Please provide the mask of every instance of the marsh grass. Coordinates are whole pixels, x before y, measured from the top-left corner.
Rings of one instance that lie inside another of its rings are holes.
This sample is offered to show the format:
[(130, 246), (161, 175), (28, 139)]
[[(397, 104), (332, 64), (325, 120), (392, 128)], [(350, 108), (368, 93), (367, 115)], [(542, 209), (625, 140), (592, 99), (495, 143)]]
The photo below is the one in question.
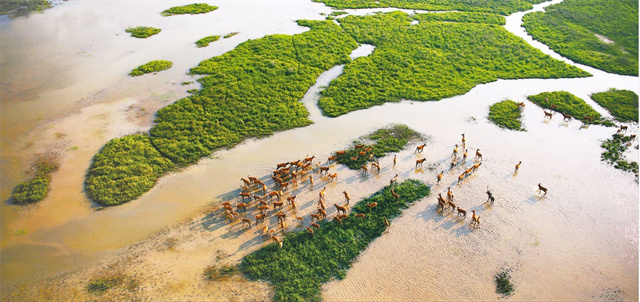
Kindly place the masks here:
[(125, 29), (126, 32), (131, 34), (132, 37), (141, 38), (146, 38), (154, 35), (159, 33), (162, 30), (158, 28), (139, 26), (137, 27)]
[(633, 121), (638, 122), (638, 117), (639, 113), (638, 106), (638, 96), (635, 92), (627, 90), (618, 90), (612, 87), (610, 90), (605, 92), (595, 93), (590, 96), (595, 102), (609, 111), (618, 121), (625, 122)]
[[(373, 44), (376, 48), (371, 55), (359, 58), (346, 65), (342, 74), (332, 81), (322, 93), (318, 104), (324, 115), (333, 117), (389, 102), (397, 102), (402, 100), (433, 101), (466, 93), (478, 84), (493, 82), (499, 79), (583, 77), (589, 74), (577, 68), (549, 57), (499, 26), (492, 24), (456, 22), (423, 21), (415, 25), (411, 24), (412, 19), (404, 12), (392, 12), (383, 14), (364, 16), (347, 16), (338, 20), (342, 27), (360, 43)], [(444, 17), (450, 19), (454, 16), (471, 16), (463, 14), (451, 14)]]
[(445, 13), (428, 13), (414, 14), (412, 18), (419, 21), (446, 21), (450, 22), (471, 23), (481, 23), (485, 24), (506, 25), (506, 17), (496, 14), (489, 13), (471, 12), (447, 12)]
[(192, 4), (180, 6), (172, 7), (160, 13), (164, 16), (168, 16), (186, 14), (202, 14), (210, 12), (219, 8), (205, 3), (195, 3), (197, 4)]
[(490, 106), (488, 119), (495, 124), (502, 128), (519, 131), (526, 131), (522, 126), (521, 119), (522, 117), (520, 109), (518, 105), (515, 101), (509, 100), (505, 100)]
[(132, 70), (129, 74), (131, 77), (138, 76), (145, 74), (157, 72), (168, 69), (172, 67), (172, 63), (171, 61), (161, 60), (155, 60), (139, 66)]
[[(529, 34), (561, 55), (574, 61), (613, 73), (628, 75), (638, 75), (638, 0), (567, 0), (560, 3), (547, 7), (544, 12), (534, 12), (527, 14), (523, 17), (523, 25)], [(603, 40), (598, 35), (605, 37), (614, 43)]]
[(107, 291), (112, 288), (121, 287), (131, 292), (136, 291), (139, 287), (139, 281), (124, 274), (119, 272), (103, 272), (88, 281), (86, 287), (87, 292), (97, 295), (103, 295)]
[(194, 43), (200, 48), (208, 46), (209, 44), (218, 40), (219, 40), (220, 36), (218, 35), (211, 35), (213, 36), (208, 36), (198, 40)]
[(546, 1), (544, 0), (515, 0), (477, 1), (436, 0), (424, 0), (420, 1), (410, 0), (315, 0), (313, 1), (324, 3), (329, 6), (339, 9), (377, 8), (393, 7), (411, 9), (441, 11), (464, 11), (487, 12), (504, 15), (508, 15), (514, 12), (532, 9), (532, 5)]
[[(416, 180), (408, 180), (394, 186), (394, 191), (401, 197), (397, 200), (393, 197), (388, 186), (354, 205), (351, 214), (339, 224), (334, 221), (324, 221), (320, 222), (321, 227), (315, 231), (313, 237), (309, 232), (289, 233), (284, 239), (282, 248), (275, 244), (270, 244), (245, 257), (240, 264), (240, 270), (252, 279), (268, 280), (273, 284), (275, 291), (275, 301), (321, 301), (321, 286), (333, 278), (342, 279), (358, 255), (376, 238), (381, 236), (386, 227), (384, 219), (390, 221), (411, 204), (429, 194), (429, 187)], [(370, 202), (377, 202), (377, 207), (370, 212), (366, 205)], [(364, 220), (355, 217), (355, 213), (364, 213), (366, 216)]]
[(495, 275), (496, 288), (496, 292), (505, 296), (508, 296), (512, 294), (514, 290), (513, 285), (511, 282), (511, 278), (509, 272), (510, 271), (504, 270), (506, 271), (502, 271)]
[(631, 137), (618, 134), (614, 134), (611, 138), (606, 140), (602, 142), (601, 146), (604, 150), (601, 156), (601, 160), (614, 166), (615, 168), (634, 173), (637, 175), (639, 170), (637, 162), (632, 161), (630, 162), (625, 159), (624, 153), (628, 148), (631, 144)]
[(232, 32), (230, 33), (229, 33), (223, 36), (224, 39), (226, 39), (234, 36), (240, 33), (238, 32)]
[(59, 165), (57, 156), (50, 154), (39, 156), (32, 165), (30, 173), (31, 175), (29, 179), (17, 185), (12, 192), (12, 202), (20, 205), (24, 205), (37, 202), (43, 200), (47, 195), (50, 189), (50, 182), (53, 173), (58, 170)]
[(51, 3), (46, 0), (2, 0), (0, 3), (0, 15), (7, 15), (12, 18), (22, 16), (28, 15), (32, 12), (41, 12), (52, 7)]
[[(595, 124), (601, 124), (607, 126), (614, 126), (613, 122), (605, 119), (596, 111), (583, 100), (568, 92), (564, 91), (555, 91), (553, 92), (545, 92), (535, 95), (528, 96), (527, 99), (543, 108), (558, 112), (572, 115), (574, 118), (580, 120), (584, 123)], [(586, 116), (592, 117), (592, 122), (585, 119)], [(557, 105), (558, 109), (551, 109), (551, 105)]]
[(223, 281), (228, 280), (234, 275), (238, 272), (237, 266), (223, 265), (225, 266), (211, 266), (207, 267), (204, 271), (204, 279), (211, 281)]

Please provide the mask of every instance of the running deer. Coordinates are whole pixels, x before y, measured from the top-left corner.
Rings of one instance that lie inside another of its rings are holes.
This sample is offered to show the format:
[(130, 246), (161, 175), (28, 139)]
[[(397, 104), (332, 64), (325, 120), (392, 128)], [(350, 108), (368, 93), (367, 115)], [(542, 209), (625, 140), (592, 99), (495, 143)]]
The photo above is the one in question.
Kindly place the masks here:
[(547, 194), (547, 188), (543, 187), (540, 183), (538, 184), (538, 188), (537, 192), (544, 192), (544, 196), (545, 195)]
[(273, 202), (273, 207), (275, 211), (276, 207), (281, 208), (282, 208), (282, 207), (284, 203), (280, 201), (275, 201), (277, 202)]
[(295, 199), (297, 195), (292, 196), (288, 197), (287, 196), (287, 200), (290, 204), (294, 204), (295, 200)]
[(457, 207), (457, 216), (458, 216), (462, 215), (464, 220), (465, 218), (466, 220), (466, 212), (467, 214), (466, 210), (463, 209), (459, 207)]
[(521, 102), (519, 102), (518, 105), (519, 109), (521, 109), (525, 107), (525, 103)]
[(568, 114), (562, 113), (563, 117), (563, 121), (568, 122), (570, 122), (573, 117), (572, 115)]
[(466, 161), (468, 154), (468, 149), (464, 149), (463, 159), (462, 159), (464, 163)]
[(426, 159), (424, 158), (416, 160), (416, 164), (415, 167), (417, 168), (418, 166), (422, 167), (423, 164)]
[(319, 221), (322, 219), (319, 219), (323, 216), (319, 214), (312, 214), (314, 213), (310, 214), (311, 220), (312, 221), (317, 220), (315, 221)]
[(418, 145), (416, 148), (415, 152), (418, 152), (419, 153), (423, 151), (423, 150), (426, 145), (427, 144), (420, 144), (422, 145)]
[(257, 214), (259, 215), (255, 215), (256, 225), (258, 224), (261, 219), (264, 223), (264, 220), (266, 216), (265, 214)]
[(326, 186), (319, 192), (319, 196), (321, 200), (324, 199), (325, 194), (326, 190)]
[(328, 175), (329, 179), (329, 182), (334, 181), (336, 180), (338, 175), (337, 172), (336, 173), (330, 174)]
[(243, 182), (245, 186), (250, 186), (251, 184), (251, 182), (250, 181), (243, 178), (240, 179), (243, 181)]

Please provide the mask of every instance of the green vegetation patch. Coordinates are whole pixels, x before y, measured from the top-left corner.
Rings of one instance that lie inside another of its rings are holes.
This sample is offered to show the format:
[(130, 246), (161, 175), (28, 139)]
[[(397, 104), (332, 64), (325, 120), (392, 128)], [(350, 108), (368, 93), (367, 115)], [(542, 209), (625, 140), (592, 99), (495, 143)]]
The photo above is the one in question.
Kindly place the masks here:
[(133, 292), (137, 290), (139, 286), (139, 281), (126, 275), (122, 273), (116, 272), (111, 272), (109, 273), (103, 273), (95, 277), (88, 281), (86, 288), (88, 292), (98, 295), (102, 295), (108, 290), (112, 288), (121, 287), (131, 292)]
[(172, 63), (171, 61), (161, 60), (155, 60), (139, 66), (132, 70), (129, 74), (131, 76), (139, 76), (144, 74), (157, 72), (168, 69), (172, 67)]
[[(326, 222), (320, 222), (321, 227), (312, 235), (306, 231), (288, 234), (284, 239), (282, 248), (275, 244), (270, 244), (255, 252), (245, 257), (240, 265), (240, 270), (251, 278), (256, 279), (268, 280), (273, 284), (275, 291), (275, 300), (282, 301), (321, 301), (321, 285), (333, 278), (344, 278), (353, 261), (373, 240), (381, 235), (386, 228), (384, 217), (390, 221), (411, 204), (429, 194), (429, 188), (417, 180), (408, 180), (394, 186), (394, 191), (401, 197), (397, 200), (393, 197), (388, 186), (354, 206), (352, 213), (341, 224), (334, 221)], [(377, 202), (377, 207), (370, 212), (366, 204), (372, 202)], [(367, 216), (363, 219), (356, 218), (354, 213), (363, 213)]]
[(508, 271), (503, 271), (495, 275), (496, 288), (496, 292), (503, 295), (507, 296), (512, 294), (514, 290), (510, 275)]
[(228, 38), (232, 37), (240, 33), (238, 32), (233, 32), (229, 33), (223, 36), (223, 38), (227, 39)]
[(141, 38), (146, 38), (154, 35), (159, 33), (162, 30), (158, 28), (139, 26), (138, 27), (125, 29), (126, 32), (130, 33), (132, 37)]
[(325, 115), (334, 117), (353, 111), (404, 99), (420, 101), (432, 101), (466, 93), (477, 85), (503, 79), (581, 77), (590, 75), (577, 68), (551, 58), (510, 33), (500, 26), (488, 24), (446, 22), (422, 22), (411, 26), (411, 19), (403, 11), (367, 16), (349, 16), (339, 19), (340, 25), (360, 43), (372, 44), (377, 47), (371, 55), (359, 58), (346, 65), (342, 74), (331, 82), (323, 92), (318, 104)]
[(153, 187), (157, 179), (166, 172), (174, 168), (174, 164), (169, 160), (161, 155), (153, 146), (147, 134), (136, 134), (114, 139), (107, 143), (94, 158), (85, 178), (85, 190), (91, 199), (105, 206), (118, 205), (135, 199)]
[(505, 100), (490, 106), (488, 119), (500, 127), (512, 130), (524, 131), (526, 130), (522, 127), (521, 118), (521, 111), (518, 105), (515, 101), (509, 100)]
[(638, 96), (635, 92), (627, 90), (618, 90), (613, 88), (608, 91), (592, 94), (590, 97), (601, 106), (608, 110), (616, 119), (622, 122), (628, 122), (633, 121), (638, 122), (638, 117), (639, 113)]
[(230, 148), (249, 137), (265, 137), (275, 132), (311, 124), (305, 107), (299, 101), (322, 72), (336, 65), (350, 62), (349, 54), (358, 44), (336, 24), (329, 21), (299, 21), (299, 25), (311, 27), (309, 31), (295, 35), (274, 35), (242, 43), (227, 53), (204, 61), (190, 71), (194, 74), (207, 75), (199, 80), (202, 88), (193, 95), (179, 100), (157, 112), (156, 125), (150, 130), (150, 134), (131, 136), (111, 141), (96, 155), (85, 182), (85, 189), (91, 198), (105, 205), (115, 205), (135, 199), (152, 187), (157, 179), (176, 165), (183, 166), (190, 164), (220, 148)]
[[(615, 126), (611, 121), (605, 119), (596, 111), (583, 100), (572, 94), (565, 91), (556, 91), (554, 92), (545, 92), (535, 95), (528, 96), (527, 99), (538, 105), (538, 106), (558, 112), (571, 115), (576, 119), (580, 120), (584, 123), (595, 124), (601, 124), (607, 126)], [(553, 105), (557, 106), (557, 109), (551, 109), (552, 104)], [(587, 120), (586, 117), (591, 117), (593, 120)]]
[(214, 266), (210, 266), (205, 269), (204, 274), (204, 279), (212, 281), (218, 281), (227, 280), (233, 276), (238, 270), (236, 266), (224, 266), (218, 267)]
[(448, 12), (444, 13), (428, 13), (414, 14), (412, 18), (419, 21), (445, 21), (449, 22), (472, 23), (481, 23), (485, 24), (506, 25), (506, 18), (500, 15), (489, 13), (465, 12)]
[(604, 141), (601, 146), (604, 150), (601, 156), (601, 160), (613, 165), (615, 168), (635, 173), (637, 176), (638, 172), (638, 163), (632, 161), (630, 162), (625, 159), (624, 153), (630, 145), (632, 140), (630, 136), (626, 136), (619, 134), (614, 134), (611, 138)]
[(53, 7), (50, 2), (46, 0), (2, 0), (0, 3), (0, 15), (7, 15), (11, 17), (17, 17), (27, 15), (32, 12), (41, 12), (46, 9)]
[(532, 36), (560, 54), (574, 61), (613, 73), (628, 75), (638, 75), (638, 0), (567, 0), (560, 3), (547, 7), (545, 12), (535, 12), (525, 15), (523, 19), (523, 25)]
[(208, 46), (211, 43), (216, 41), (221, 37), (218, 35), (211, 35), (213, 36), (208, 36), (198, 40), (194, 43), (200, 48)]
[(172, 7), (163, 11), (161, 14), (164, 16), (168, 16), (186, 14), (202, 14), (210, 12), (218, 9), (218, 7), (209, 5), (205, 3), (195, 3), (197, 4), (192, 4), (181, 6)]
[[(377, 130), (370, 134), (361, 138), (353, 143), (353, 145), (365, 145), (361, 148), (351, 148), (347, 150), (342, 154), (334, 154), (336, 157), (336, 161), (347, 166), (351, 169), (359, 169), (370, 161), (383, 157), (388, 153), (397, 152), (403, 149), (409, 141), (425, 138), (419, 133), (405, 125), (393, 125), (389, 127)], [(361, 155), (362, 151), (366, 154)]]
[(33, 164), (31, 173), (33, 177), (17, 185), (14, 189), (12, 195), (12, 202), (20, 205), (24, 205), (37, 202), (43, 200), (50, 190), (50, 186), (51, 176), (53, 172), (57, 171), (59, 166), (56, 158), (52, 155), (48, 155), (44, 156), (40, 156)]
[(451, 11), (449, 10), (462, 11), (489, 12), (504, 15), (508, 15), (514, 12), (528, 10), (533, 8), (532, 4), (544, 2), (545, 0), (473, 0), (462, 1), (456, 0), (422, 0), (418, 1), (412, 0), (315, 0), (313, 1), (324, 3), (329, 6), (339, 9), (377, 8), (393, 7), (411, 9), (439, 11)]

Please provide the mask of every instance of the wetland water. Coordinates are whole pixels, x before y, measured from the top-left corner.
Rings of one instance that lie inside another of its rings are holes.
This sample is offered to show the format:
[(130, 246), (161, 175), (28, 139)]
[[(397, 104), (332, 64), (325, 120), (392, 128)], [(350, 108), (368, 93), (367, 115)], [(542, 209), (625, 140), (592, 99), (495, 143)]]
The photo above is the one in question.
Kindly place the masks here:
[[(472, 232), (452, 217), (435, 213), (435, 195), (418, 202), (393, 222), (389, 232), (372, 243), (348, 272), (346, 279), (325, 285), (324, 298), (330, 300), (421, 300), (496, 299), (493, 275), (501, 268), (510, 266), (516, 285), (515, 300), (578, 300), (616, 298), (638, 300), (638, 185), (633, 174), (622, 172), (600, 162), (600, 141), (610, 136), (616, 129), (594, 126), (579, 130), (580, 122), (562, 123), (557, 116), (550, 122), (543, 121), (542, 111), (524, 98), (544, 91), (565, 90), (581, 98), (606, 115), (587, 95), (614, 88), (638, 91), (638, 77), (617, 76), (581, 66), (595, 76), (589, 78), (504, 80), (477, 86), (466, 94), (436, 102), (402, 102), (382, 105), (331, 119), (322, 117), (315, 105), (319, 89), (341, 73), (341, 66), (325, 72), (303, 99), (314, 125), (282, 132), (267, 138), (248, 141), (232, 149), (216, 152), (212, 158), (161, 178), (156, 187), (136, 201), (97, 212), (82, 194), (83, 176), (97, 150), (111, 138), (148, 128), (154, 111), (180, 97), (196, 85), (181, 86), (180, 82), (194, 80), (184, 73), (201, 61), (229, 50), (242, 41), (275, 33), (293, 34), (306, 30), (292, 22), (297, 19), (321, 19), (332, 10), (320, 4), (303, 1), (278, 2), (266, 1), (244, 2), (211, 2), (221, 9), (201, 16), (160, 17), (159, 12), (178, 3), (135, 2), (128, 4), (101, 2), (68, 2), (39, 15), (0, 23), (2, 39), (2, 107), (2, 200), (6, 202), (14, 185), (23, 179), (24, 164), (33, 154), (52, 149), (61, 153), (61, 167), (54, 177), (49, 198), (25, 209), (2, 203), (2, 284), (22, 283), (68, 270), (84, 267), (171, 224), (193, 215), (200, 207), (222, 199), (239, 186), (240, 177), (268, 175), (275, 164), (313, 154), (322, 159), (362, 135), (390, 123), (403, 123), (432, 137), (423, 154), (430, 168), (413, 170), (416, 155), (409, 150), (398, 154), (399, 164), (394, 172), (387, 161), (379, 180), (353, 188), (355, 197), (374, 192), (395, 172), (403, 178), (418, 178), (433, 186), (434, 195), (451, 186), (459, 205), (482, 216), (482, 229)], [(435, 185), (435, 175), (448, 168), (449, 154), (465, 132), (470, 155), (479, 147), (486, 159), (478, 172), (458, 185), (454, 185), (461, 168), (446, 173), (442, 184)], [(526, 102), (523, 121), (527, 132), (504, 131), (487, 122), (488, 106), (505, 98)], [(153, 59), (171, 59), (175, 66), (154, 76), (131, 78), (125, 76), (132, 68)], [(127, 36), (122, 29), (140, 24), (164, 29), (159, 35), (141, 41)], [(520, 25), (523, 12), (508, 17), (506, 28), (557, 59), (561, 57), (527, 37)], [(240, 35), (212, 43), (208, 48), (198, 49), (192, 43), (203, 36), (239, 31)], [(487, 185), (493, 190), (497, 202), (492, 208), (483, 207)], [(550, 192), (544, 199), (534, 193), (540, 181)], [(523, 160), (519, 175), (513, 176), (513, 166)], [(637, 149), (626, 155), (637, 161)], [(360, 14), (380, 10), (358, 10)], [(57, 24), (51, 30), (44, 24)]]

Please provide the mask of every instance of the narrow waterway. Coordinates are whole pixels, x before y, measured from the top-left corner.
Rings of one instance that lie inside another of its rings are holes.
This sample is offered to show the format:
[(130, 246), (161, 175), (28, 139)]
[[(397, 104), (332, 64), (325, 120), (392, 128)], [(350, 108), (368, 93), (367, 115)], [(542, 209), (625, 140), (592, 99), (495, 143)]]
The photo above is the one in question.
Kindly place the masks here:
[[(76, 150), (64, 152), (61, 170), (55, 175), (50, 196), (38, 205), (25, 208), (2, 204), (2, 282), (28, 282), (28, 276), (46, 276), (91, 264), (112, 251), (136, 242), (157, 230), (188, 217), (198, 209), (235, 191), (245, 175), (266, 176), (277, 163), (313, 154), (322, 159), (369, 131), (394, 123), (403, 123), (432, 137), (423, 154), (430, 168), (415, 171), (413, 150), (399, 154), (397, 172), (404, 178), (418, 178), (433, 186), (436, 195), (451, 186), (461, 207), (477, 211), (482, 218), (482, 228), (472, 232), (451, 215), (443, 216), (434, 212), (435, 197), (425, 198), (394, 222), (388, 234), (375, 241), (342, 280), (326, 285), (323, 297), (328, 300), (426, 300), (496, 299), (492, 276), (502, 267), (512, 267), (517, 289), (513, 300), (584, 300), (620, 290), (626, 299), (638, 299), (638, 185), (633, 174), (622, 172), (600, 162), (600, 141), (609, 137), (616, 129), (593, 126), (580, 130), (580, 122), (543, 121), (542, 110), (526, 100), (526, 96), (546, 91), (566, 90), (582, 98), (603, 114), (607, 113), (588, 98), (590, 94), (614, 88), (638, 91), (638, 77), (613, 75), (581, 66), (595, 76), (589, 78), (504, 80), (477, 86), (467, 94), (436, 102), (403, 102), (382, 105), (331, 119), (321, 116), (315, 104), (319, 91), (342, 72), (342, 65), (324, 72), (303, 99), (314, 125), (282, 132), (264, 139), (249, 140), (231, 150), (220, 151), (195, 165), (161, 178), (157, 186), (134, 202), (96, 212), (82, 193), (83, 176), (95, 152), (111, 138), (147, 128), (154, 111), (183, 95), (196, 84), (181, 86), (180, 81), (194, 81), (184, 73), (200, 61), (233, 48), (240, 41), (273, 33), (291, 34), (304, 31), (292, 21), (303, 18), (320, 19), (331, 10), (314, 2), (215, 2), (220, 10), (203, 16), (157, 17), (158, 12), (176, 3), (135, 3), (128, 7), (103, 2), (63, 4), (43, 14), (0, 24), (3, 41), (2, 82), (8, 89), (2, 103), (2, 199), (7, 201), (11, 188), (22, 179), (23, 162), (42, 150), (66, 150), (78, 145)], [(50, 69), (60, 74), (55, 88), (48, 78), (51, 74), (26, 73), (40, 66), (20, 58), (35, 53), (37, 42), (17, 39), (42, 23), (61, 20), (86, 24), (84, 36), (72, 31), (78, 26), (60, 26), (63, 36), (52, 31), (42, 35), (45, 62), (57, 56), (66, 59)], [(466, 134), (470, 154), (481, 148), (485, 160), (476, 174), (458, 185), (454, 183), (462, 167), (446, 173), (442, 184), (435, 186), (435, 176), (448, 166), (451, 151), (462, 133)], [(501, 130), (486, 121), (489, 105), (504, 99), (525, 102), (524, 123), (527, 133)], [(157, 56), (174, 60), (174, 67), (165, 73), (131, 79), (125, 76), (128, 70)], [(164, 28), (162, 34), (140, 41), (124, 36), (122, 28), (143, 24)], [(551, 56), (562, 58), (529, 38), (520, 27), (522, 12), (508, 17), (506, 28)], [(195, 48), (192, 43), (205, 35), (242, 32), (233, 38), (216, 42), (204, 50)], [(488, 185), (497, 198), (494, 208), (482, 207)], [(350, 193), (358, 196), (385, 184), (379, 180)], [(549, 195), (541, 199), (535, 192), (538, 182), (549, 188)], [(83, 44), (90, 56), (84, 59), (74, 57), (82, 48)], [(362, 56), (375, 51), (372, 46), (361, 46)], [(524, 161), (518, 175), (513, 174), (513, 166), (519, 161)], [(21, 80), (40, 84), (33, 87), (20, 87)], [(156, 43), (153, 53), (144, 53), (148, 43)], [(92, 69), (98, 78), (82, 76)], [(637, 160), (638, 153), (635, 149), (628, 155)], [(4, 69), (18, 74), (10, 78)], [(112, 29), (107, 33), (98, 32), (104, 27)]]

